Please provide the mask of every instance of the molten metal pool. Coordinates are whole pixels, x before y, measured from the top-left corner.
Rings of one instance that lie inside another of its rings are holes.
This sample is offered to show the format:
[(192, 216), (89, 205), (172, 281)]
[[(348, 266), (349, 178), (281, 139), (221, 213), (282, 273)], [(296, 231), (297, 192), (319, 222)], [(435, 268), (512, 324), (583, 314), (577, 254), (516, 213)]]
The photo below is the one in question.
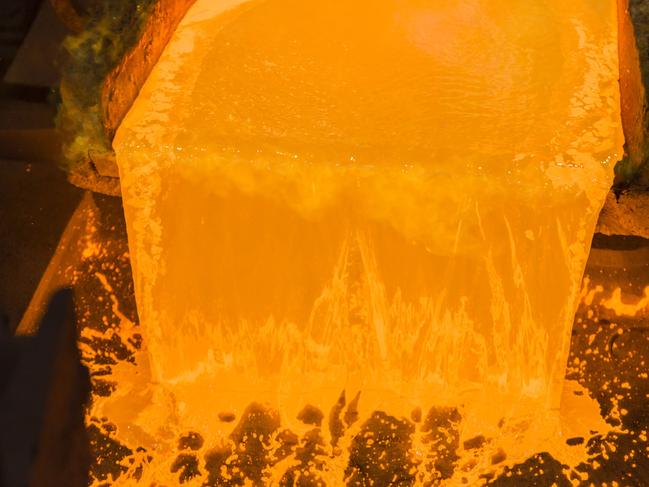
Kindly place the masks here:
[[(176, 434), (190, 430), (215, 446), (204, 462), (210, 473), (185, 479), (198, 485), (431, 485), (436, 482), (480, 484), (486, 472), (563, 441), (559, 410), (572, 323), (594, 226), (622, 151), (617, 58), (616, 5), (614, 0), (355, 0), (198, 0), (180, 25), (120, 129), (115, 139), (145, 351), (135, 365), (125, 364), (114, 372), (120, 386), (116, 396), (93, 404), (119, 425), (122, 442), (146, 446), (156, 459), (141, 482), (172, 480)], [(462, 462), (453, 449), (461, 440), (478, 439), (484, 452), (451, 472), (445, 464)], [(402, 469), (383, 468), (396, 458)], [(373, 453), (358, 457), (359, 445)]]

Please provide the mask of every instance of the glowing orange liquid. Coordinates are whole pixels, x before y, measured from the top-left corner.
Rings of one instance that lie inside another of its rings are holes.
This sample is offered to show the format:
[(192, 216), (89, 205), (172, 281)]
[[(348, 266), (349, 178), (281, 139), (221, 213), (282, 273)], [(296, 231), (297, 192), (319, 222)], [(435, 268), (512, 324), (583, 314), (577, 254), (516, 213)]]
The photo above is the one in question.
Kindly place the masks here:
[(140, 314), (153, 376), (174, 399), (167, 419), (123, 416), (151, 434), (172, 416), (178, 426), (214, 436), (225, 435), (229, 428), (215, 420), (215, 411), (240, 413), (253, 400), (279, 409), (283, 424), (295, 425), (297, 412), (308, 403), (327, 409), (343, 391), (361, 391), (361, 417), (379, 408), (396, 415), (437, 404), (462, 406), (470, 431), (492, 432), (500, 419), (558, 407), (577, 294), (596, 218), (612, 180), (612, 167), (621, 154), (615, 8), (614, 0), (540, 1), (424, 0), (275, 0), (246, 2), (199, 0), (184, 20), (118, 132), (116, 142)]

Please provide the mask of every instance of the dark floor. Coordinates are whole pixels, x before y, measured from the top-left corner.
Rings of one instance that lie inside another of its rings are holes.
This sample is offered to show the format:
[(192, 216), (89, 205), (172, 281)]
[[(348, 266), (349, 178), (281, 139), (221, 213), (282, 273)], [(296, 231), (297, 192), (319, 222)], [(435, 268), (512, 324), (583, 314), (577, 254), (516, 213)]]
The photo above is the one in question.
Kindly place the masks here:
[(12, 330), (16, 329), (57, 246), (60, 238), (71, 216), (81, 199), (82, 192), (68, 183), (63, 172), (51, 164), (43, 163), (30, 163), (0, 159), (0, 283), (0, 321), (2, 325)]
[(59, 46), (67, 30), (55, 17), (48, 0), (0, 0), (0, 283), (0, 325), (15, 331), (25, 311), (70, 219), (82, 196), (81, 191), (67, 183), (65, 174), (56, 167), (61, 160), (60, 142), (54, 127), (56, 86), (59, 77), (56, 68)]

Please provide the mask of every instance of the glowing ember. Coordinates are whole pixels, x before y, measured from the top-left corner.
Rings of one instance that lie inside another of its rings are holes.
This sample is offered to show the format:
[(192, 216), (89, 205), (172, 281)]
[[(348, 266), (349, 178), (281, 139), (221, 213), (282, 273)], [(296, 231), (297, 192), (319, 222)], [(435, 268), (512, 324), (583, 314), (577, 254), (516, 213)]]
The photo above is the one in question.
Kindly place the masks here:
[(161, 459), (148, 480), (195, 467), (174, 463), (177, 434), (188, 431), (221, 444), (204, 458), (212, 482), (282, 483), (307, 479), (333, 485), (389, 478), (423, 482), (452, 476), (463, 440), (462, 476), (473, 479), (507, 459), (523, 458), (559, 434), (553, 413), (560, 401), (572, 321), (594, 224), (612, 180), (612, 168), (621, 153), (615, 7), (614, 0), (499, 2), (483, 0), (265, 1), (199, 0), (185, 17), (115, 139), (140, 313), (147, 353), (138, 358), (137, 376), (130, 364), (114, 371), (122, 393), (94, 406), (119, 424), (122, 441), (145, 446)]

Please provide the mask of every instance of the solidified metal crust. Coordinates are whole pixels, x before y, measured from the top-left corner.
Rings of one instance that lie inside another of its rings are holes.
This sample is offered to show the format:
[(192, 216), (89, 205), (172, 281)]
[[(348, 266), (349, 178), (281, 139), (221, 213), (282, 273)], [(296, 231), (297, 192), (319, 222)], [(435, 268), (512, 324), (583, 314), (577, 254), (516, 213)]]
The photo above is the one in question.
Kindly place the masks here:
[(178, 24), (194, 0), (127, 0), (105, 5), (92, 13), (86, 28), (82, 32), (66, 41), (67, 56), (61, 86), (62, 103), (59, 111), (58, 125), (64, 135), (66, 156), (70, 181), (75, 185), (101, 193), (119, 195), (119, 176), (112, 146), (112, 140), (119, 125), (137, 96), (140, 89), (159, 57)]
[(620, 84), (622, 117), (622, 122), (626, 141), (625, 146), (625, 158), (616, 167), (616, 187), (649, 183), (649, 175), (647, 170), (649, 121), (647, 114), (647, 98), (646, 87), (649, 81), (649, 0), (618, 0)]
[(616, 197), (612, 192), (608, 194), (606, 202), (602, 211), (596, 228), (596, 232), (606, 235), (621, 235), (641, 237), (649, 240), (649, 193), (645, 190), (629, 190)]

